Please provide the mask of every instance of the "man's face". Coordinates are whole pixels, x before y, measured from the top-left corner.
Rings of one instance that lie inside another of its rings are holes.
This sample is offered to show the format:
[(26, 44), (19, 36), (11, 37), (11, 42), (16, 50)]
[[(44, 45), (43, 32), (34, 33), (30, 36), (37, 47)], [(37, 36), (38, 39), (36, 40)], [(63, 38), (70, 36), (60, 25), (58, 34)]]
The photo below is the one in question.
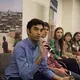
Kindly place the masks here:
[(28, 29), (28, 34), (31, 40), (35, 41), (39, 41), (41, 36), (41, 34), (43, 27), (42, 25), (35, 25), (37, 26), (32, 26), (32, 27), (29, 31)]
[(43, 39), (44, 38), (47, 36), (47, 35), (49, 31), (49, 28), (45, 26), (44, 27), (41, 34)]
[(56, 37), (58, 40), (62, 38), (63, 33), (62, 29), (60, 29), (56, 31)]

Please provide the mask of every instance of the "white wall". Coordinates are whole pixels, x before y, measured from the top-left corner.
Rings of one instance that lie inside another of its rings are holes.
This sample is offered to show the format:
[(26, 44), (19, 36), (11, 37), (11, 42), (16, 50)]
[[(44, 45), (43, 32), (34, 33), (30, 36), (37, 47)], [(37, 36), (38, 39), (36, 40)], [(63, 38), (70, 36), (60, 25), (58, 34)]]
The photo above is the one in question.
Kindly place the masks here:
[[(57, 17), (56, 21), (57, 20), (56, 24), (57, 28), (59, 26), (63, 27), (63, 28), (65, 32), (69, 31), (73, 33), (76, 31), (80, 31), (80, 13), (79, 15), (80, 11), (80, 0), (58, 0), (58, 6)], [(23, 0), (23, 25), (22, 30), (23, 28), (22, 32), (23, 30), (22, 34), (23, 38), (26, 38), (27, 36), (26, 29), (26, 25), (29, 20), (33, 18), (38, 18), (48, 22), (49, 18), (49, 12), (50, 0)]]
[(73, 16), (72, 20), (73, 24), (72, 22), (73, 26), (72, 24), (72, 30), (74, 34), (76, 30), (77, 31), (80, 31), (80, 0), (73, 0)]
[(65, 32), (69, 31), (72, 32), (72, 4), (73, 6), (72, 0), (63, 0), (62, 5), (63, 3), (62, 8), (62, 26)]
[(76, 31), (80, 31), (80, 0), (58, 0), (58, 7), (57, 20), (57, 26), (59, 26), (63, 27), (63, 28), (65, 32), (70, 31), (72, 34), (76, 32)]
[(49, 17), (49, 0), (46, 0), (46, 2), (44, 5), (45, 0), (23, 0), (23, 22), (22, 33), (22, 37), (25, 38), (27, 37), (26, 28), (26, 26), (27, 22), (33, 18), (37, 18), (45, 21), (48, 21)]
[(58, 5), (57, 18), (57, 25), (55, 26), (59, 27), (60, 26), (61, 28), (62, 26), (65, 32), (70, 31), (72, 32), (72, 0), (58, 0)]
[(61, 24), (62, 20), (62, 0), (58, 0), (58, 4), (57, 15), (56, 23), (56, 27), (62, 26), (62, 22)]
[(31, 1), (35, 1), (35, 2), (47, 7), (49, 7), (50, 0), (33, 0)]

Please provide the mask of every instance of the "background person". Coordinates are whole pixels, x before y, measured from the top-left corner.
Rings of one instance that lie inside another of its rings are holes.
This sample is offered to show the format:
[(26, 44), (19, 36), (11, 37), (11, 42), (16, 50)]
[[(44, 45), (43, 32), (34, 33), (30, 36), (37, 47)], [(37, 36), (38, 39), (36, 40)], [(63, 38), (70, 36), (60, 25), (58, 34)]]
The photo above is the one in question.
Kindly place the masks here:
[(3, 53), (8, 53), (8, 41), (7, 43), (6, 38), (7, 37), (3, 36), (3, 44), (2, 42)]

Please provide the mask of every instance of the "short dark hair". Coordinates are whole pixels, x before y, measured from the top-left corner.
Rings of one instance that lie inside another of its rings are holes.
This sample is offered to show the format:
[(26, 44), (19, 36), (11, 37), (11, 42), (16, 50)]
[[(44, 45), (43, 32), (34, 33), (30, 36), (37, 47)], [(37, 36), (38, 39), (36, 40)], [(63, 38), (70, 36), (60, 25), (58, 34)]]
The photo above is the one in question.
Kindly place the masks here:
[(44, 26), (47, 27), (48, 27), (49, 30), (50, 28), (50, 27), (48, 23), (46, 22), (44, 22)]
[(42, 20), (35, 18), (33, 19), (32, 19), (28, 22), (27, 26), (27, 30), (28, 28), (29, 30), (33, 27), (32, 26), (36, 25), (34, 26), (39, 25), (40, 25), (44, 26), (44, 22)]

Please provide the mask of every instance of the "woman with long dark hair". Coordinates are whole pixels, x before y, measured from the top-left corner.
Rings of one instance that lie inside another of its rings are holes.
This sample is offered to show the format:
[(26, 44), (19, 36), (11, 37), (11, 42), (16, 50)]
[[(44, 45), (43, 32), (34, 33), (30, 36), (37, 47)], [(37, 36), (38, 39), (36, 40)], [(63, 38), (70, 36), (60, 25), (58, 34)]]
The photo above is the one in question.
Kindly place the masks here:
[[(54, 59), (57, 59), (58, 62), (62, 62), (66, 64), (68, 70), (70, 70), (78, 74), (80, 74), (79, 67), (75, 59), (71, 58), (64, 58), (62, 57), (63, 43), (63, 38), (64, 32), (63, 28), (59, 27), (58, 26), (55, 30), (54, 34), (54, 38), (49, 41), (49, 43), (51, 50), (54, 54)], [(75, 67), (72, 67), (73, 66)]]
[(57, 59), (61, 59), (62, 53), (63, 41), (63, 36), (64, 32), (62, 28), (61, 27), (57, 27), (59, 28), (56, 28), (54, 34), (54, 38), (50, 40), (49, 44), (50, 42), (50, 46), (53, 53), (54, 52), (55, 53), (54, 58)]
[(73, 41), (72, 50), (74, 54), (80, 55), (80, 32), (76, 32), (73, 36)]
[(63, 57), (68, 58), (76, 58), (76, 55), (73, 55), (72, 50), (72, 34), (70, 32), (66, 32), (64, 36), (63, 46), (62, 55)]

